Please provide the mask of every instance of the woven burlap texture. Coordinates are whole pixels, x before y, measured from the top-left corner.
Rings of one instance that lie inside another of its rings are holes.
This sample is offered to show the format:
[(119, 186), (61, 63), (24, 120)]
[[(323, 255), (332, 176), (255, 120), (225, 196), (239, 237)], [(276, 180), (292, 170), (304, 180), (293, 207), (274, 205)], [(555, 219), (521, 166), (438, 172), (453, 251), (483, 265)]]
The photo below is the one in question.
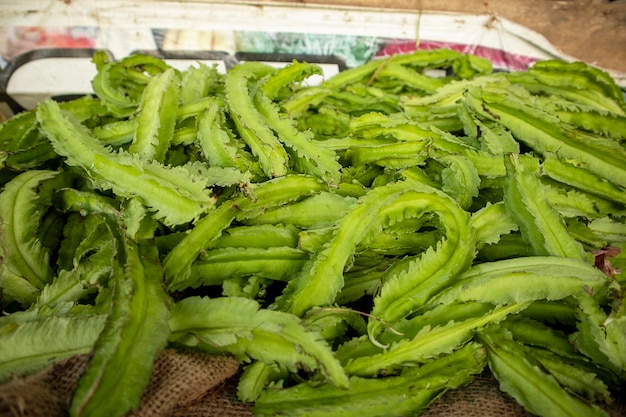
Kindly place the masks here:
[[(141, 401), (139, 409), (128, 417), (163, 417), (187, 415), (184, 410), (235, 375), (240, 368), (238, 361), (232, 357), (211, 355), (195, 352), (184, 352), (166, 348), (155, 361), (153, 375)], [(40, 373), (23, 378), (16, 378), (8, 383), (0, 386), (0, 417), (66, 417), (72, 393), (89, 360), (88, 355), (79, 355), (54, 364)], [(234, 413), (218, 413), (189, 415), (232, 416), (250, 415), (249, 405), (238, 403), (239, 410)]]
[[(241, 365), (232, 357), (166, 349), (157, 358), (152, 378), (137, 412), (129, 413), (127, 417), (252, 417), (252, 405), (239, 402), (236, 396), (237, 376)], [(88, 355), (79, 355), (54, 364), (39, 373), (23, 378), (16, 378), (0, 387), (0, 417), (66, 417), (72, 393), (89, 360)], [(448, 392), (432, 404), (422, 413), (421, 417), (527, 417), (532, 416), (509, 397), (501, 392), (495, 379), (487, 371), (477, 377), (473, 383), (465, 387)], [(626, 408), (622, 402), (608, 410), (611, 417), (626, 417)]]

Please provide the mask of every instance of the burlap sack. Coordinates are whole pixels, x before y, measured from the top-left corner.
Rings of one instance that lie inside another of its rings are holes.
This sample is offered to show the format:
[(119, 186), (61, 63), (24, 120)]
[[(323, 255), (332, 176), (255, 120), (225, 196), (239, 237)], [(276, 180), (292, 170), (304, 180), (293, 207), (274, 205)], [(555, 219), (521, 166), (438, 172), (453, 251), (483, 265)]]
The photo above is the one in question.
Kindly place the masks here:
[[(152, 379), (145, 393), (138, 411), (128, 417), (253, 417), (250, 404), (241, 403), (236, 397), (237, 374), (241, 367), (234, 358), (226, 356), (213, 356), (195, 352), (183, 352), (167, 349), (157, 359)], [(65, 417), (72, 392), (89, 359), (87, 355), (73, 357), (53, 365), (40, 373), (24, 378), (19, 378), (0, 386), (0, 417)], [(498, 384), (489, 372), (484, 372), (469, 386), (448, 392), (436, 401), (423, 413), (422, 417), (527, 417), (532, 416), (512, 399), (498, 389)], [(626, 407), (623, 400), (613, 405), (608, 411), (611, 417), (626, 417)]]
[[(447, 392), (430, 406), (420, 417), (530, 417), (535, 416), (516, 403), (514, 399), (500, 390), (497, 381), (487, 369), (468, 386)], [(610, 417), (626, 417), (626, 402), (622, 394), (618, 400), (609, 406), (602, 406)]]
[[(184, 410), (206, 395), (210, 391), (221, 385), (236, 374), (240, 367), (237, 360), (228, 356), (214, 356), (196, 352), (182, 352), (167, 348), (159, 356), (155, 362), (154, 372), (137, 412), (129, 414), (129, 417), (162, 417), (192, 415), (230, 416), (251, 415), (248, 405), (239, 403), (240, 414), (231, 414), (229, 409), (215, 414), (216, 407), (212, 409), (210, 414), (186, 414)], [(37, 374), (24, 378), (17, 378), (6, 384), (0, 386), (0, 417), (65, 417), (72, 393), (89, 360), (88, 355), (79, 355), (57, 363)], [(224, 388), (217, 388), (217, 393)]]

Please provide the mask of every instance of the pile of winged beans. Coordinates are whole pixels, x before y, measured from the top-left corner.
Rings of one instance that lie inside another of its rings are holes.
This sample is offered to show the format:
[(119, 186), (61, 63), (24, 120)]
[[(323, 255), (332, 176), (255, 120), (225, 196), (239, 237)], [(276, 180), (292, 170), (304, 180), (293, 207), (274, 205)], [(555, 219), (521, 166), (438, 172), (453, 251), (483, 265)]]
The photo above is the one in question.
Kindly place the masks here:
[[(476, 375), (488, 368), (506, 392), (531, 413), (546, 417), (608, 416), (602, 407), (617, 398), (626, 378), (626, 313), (621, 248), (626, 240), (626, 106), (623, 93), (607, 73), (580, 62), (541, 61), (526, 71), (494, 72), (488, 60), (443, 49), (389, 57), (343, 71), (315, 86), (301, 82), (322, 69), (315, 65), (296, 61), (280, 69), (257, 62), (241, 63), (223, 73), (201, 63), (181, 72), (155, 57), (136, 55), (113, 61), (100, 51), (92, 57), (98, 71), (92, 82), (95, 95), (64, 102), (48, 100), (6, 121), (0, 128), (0, 290), (0, 382), (39, 370), (54, 361), (89, 351), (93, 356), (71, 399), (70, 416), (121, 416), (136, 408), (150, 378), (155, 358), (165, 346), (234, 355), (244, 364), (237, 395), (259, 416), (416, 416), (444, 392), (469, 384)], [(446, 77), (427, 76), (433, 68), (448, 69)]]

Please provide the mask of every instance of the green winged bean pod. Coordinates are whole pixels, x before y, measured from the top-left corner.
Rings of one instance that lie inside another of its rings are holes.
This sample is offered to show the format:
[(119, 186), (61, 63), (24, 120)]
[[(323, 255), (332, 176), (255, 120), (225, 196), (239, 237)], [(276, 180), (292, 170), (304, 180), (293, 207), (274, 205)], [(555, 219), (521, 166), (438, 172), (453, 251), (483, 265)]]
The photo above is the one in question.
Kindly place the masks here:
[(458, 387), (470, 381), (474, 375), (481, 371), (485, 363), (485, 353), (478, 344), (470, 344), (455, 352), (432, 360), (420, 367), (405, 368), (400, 375), (382, 377), (377, 379), (371, 378), (351, 377), (349, 389), (339, 389), (330, 385), (317, 386), (306, 382), (282, 390), (272, 389), (266, 391), (257, 401), (254, 410), (255, 414), (261, 416), (272, 416), (278, 413), (288, 416), (318, 416), (337, 415), (358, 417), (364, 415), (385, 417), (409, 415), (422, 412), (433, 401), (445, 391)]
[(215, 248), (224, 248), (228, 247), (233, 248), (260, 248), (287, 247), (296, 248), (298, 245), (299, 229), (292, 224), (283, 225), (281, 224), (260, 224), (262, 225), (231, 227), (225, 231), (216, 243)]
[(25, 320), (21, 322), (8, 322), (0, 321), (0, 383), (8, 382), (13, 376), (39, 371), (47, 367), (51, 361), (58, 361), (79, 354), (88, 354), (103, 328), (106, 320), (106, 315), (101, 314), (61, 317), (52, 315), (34, 320)]
[(92, 81), (92, 86), (96, 94), (113, 114), (120, 117), (130, 116), (137, 110), (143, 90), (151, 77), (171, 68), (161, 59), (146, 55), (138, 54), (131, 55), (118, 61), (110, 60), (105, 51), (99, 51), (94, 54), (93, 60), (98, 70)]
[(551, 375), (567, 390), (584, 399), (589, 403), (595, 403), (600, 405), (611, 404), (612, 401), (610, 388), (597, 374), (597, 370), (588, 367), (586, 362), (581, 360), (568, 361), (557, 355), (543, 349), (529, 349), (531, 354), (541, 367), (545, 369)]
[(118, 243), (118, 261), (114, 267), (112, 288), (113, 292), (108, 320), (94, 345), (93, 355), (73, 394), (70, 409), (70, 416), (123, 416), (129, 411), (137, 409), (142, 395), (149, 382), (155, 357), (165, 347), (168, 336), (169, 299), (162, 284), (162, 271), (155, 245), (149, 242), (137, 243), (122, 235)]
[(281, 116), (279, 107), (271, 101), (269, 97), (260, 95), (258, 92), (255, 96), (255, 102), (258, 110), (265, 118), (269, 127), (276, 132), (278, 138), (286, 147), (294, 152), (295, 166), (301, 166), (300, 170), (303, 173), (321, 178), (331, 185), (338, 185), (341, 180), (341, 173), (338, 158), (334, 151), (323, 147), (317, 146), (313, 140), (313, 134), (309, 131), (303, 131), (299, 130), (292, 119)]
[(557, 381), (554, 377), (543, 372), (535, 361), (526, 355), (520, 345), (507, 334), (499, 332), (481, 334), (480, 339), (488, 349), (488, 364), (500, 384), (500, 389), (508, 393), (529, 412), (548, 417), (566, 416), (577, 417), (586, 416), (605, 417), (609, 415), (595, 405), (590, 405), (575, 396), (568, 393)]
[(210, 66), (199, 62), (197, 67), (191, 66), (181, 74), (181, 103), (183, 105), (200, 101), (206, 97), (211, 97), (223, 93), (224, 85), (223, 75), (218, 70), (216, 66)]
[(390, 204), (381, 211), (382, 216), (403, 218), (407, 216), (418, 217), (430, 213), (437, 214), (444, 229), (443, 237), (438, 243), (413, 259), (406, 267), (382, 279), (384, 283), (375, 299), (371, 314), (380, 320), (370, 320), (368, 330), (371, 337), (375, 337), (382, 329), (382, 322), (392, 323), (420, 309), (436, 292), (449, 285), (471, 265), (476, 250), (475, 231), (471, 226), (469, 214), (461, 209), (455, 201), (444, 193), (428, 186), (414, 184), (414, 189)]
[(403, 416), (420, 414), (445, 392), (470, 383), (475, 375), (489, 370), (501, 388), (530, 412), (542, 416), (607, 416), (600, 408), (618, 398), (625, 379), (626, 347), (624, 283), (626, 232), (626, 119), (623, 93), (607, 73), (582, 63), (537, 62), (529, 70), (493, 73), (489, 60), (441, 48), (377, 59), (310, 86), (309, 77), (323, 75), (320, 66), (295, 61), (280, 68), (251, 60), (220, 71), (202, 64), (180, 71), (158, 58), (138, 54), (114, 61), (102, 50), (93, 56), (98, 74), (92, 81), (96, 96), (60, 103), (48, 100), (0, 125), (0, 355), (0, 382), (33, 373), (50, 363), (77, 354), (92, 353), (67, 411), (72, 416), (123, 416), (136, 410), (152, 374), (155, 359), (163, 347), (233, 355), (246, 366), (237, 392), (257, 416)]
[(426, 326), (412, 338), (405, 338), (390, 345), (382, 352), (354, 358), (347, 361), (345, 368), (350, 375), (356, 375), (364, 377), (372, 377), (379, 374), (390, 373), (401, 367), (424, 362), (439, 355), (449, 353), (463, 346), (471, 340), (475, 334), (489, 324), (498, 323), (510, 315), (520, 312), (526, 307), (528, 303), (521, 303), (495, 307), (494, 309), (477, 317), (451, 321), (440, 326)]
[(257, 157), (265, 175), (269, 178), (279, 177), (287, 174), (288, 164), (288, 155), (276, 136), (267, 125), (255, 106), (247, 82), (257, 79), (254, 72), (243, 66), (230, 71), (226, 78), (226, 95), (231, 117), (235, 123), (240, 135), (250, 148), (253, 154)]
[(46, 101), (39, 106), (38, 113), (42, 131), (48, 136), (57, 153), (65, 157), (68, 164), (81, 167), (100, 188), (114, 190), (117, 194), (128, 197), (138, 196), (149, 207), (167, 224), (175, 225), (190, 222), (198, 218), (215, 204), (205, 180), (181, 167), (169, 168), (155, 162), (143, 160), (122, 152), (114, 153), (107, 149), (82, 125), (61, 111), (58, 105), (52, 101)]
[(419, 91), (423, 94), (432, 94), (448, 82), (448, 80), (441, 78), (430, 77), (408, 66), (402, 65), (392, 60), (379, 68), (375, 75), (377, 81), (381, 81), (387, 78), (393, 80), (393, 82), (401, 85), (405, 88), (410, 88)]
[[(49, 164), (58, 157), (48, 139), (41, 132), (37, 123), (36, 114), (36, 109), (31, 109), (17, 114), (8, 120), (0, 126), (0, 169), (7, 168), (18, 173), (31, 169), (46, 169), (51, 168)], [(106, 108), (101, 101), (90, 96), (85, 96), (72, 100), (58, 103), (62, 110), (69, 113), (82, 122), (92, 122), (107, 113)]]
[(545, 196), (546, 192), (539, 179), (539, 161), (529, 156), (511, 154), (505, 160), (507, 171), (507, 177), (504, 187), (504, 201), (506, 208), (519, 225), (523, 237), (529, 244), (536, 255), (547, 255), (576, 258), (584, 260), (586, 256), (583, 246), (572, 237), (566, 228), (563, 220), (555, 209), (549, 205)]
[(569, 127), (561, 124), (558, 117), (543, 110), (532, 106), (530, 102), (521, 100), (514, 96), (505, 94), (502, 90), (491, 91), (487, 86), (480, 90), (472, 89), (468, 90), (465, 100), (472, 110), (482, 117), (495, 121), (508, 128), (516, 139), (524, 143), (542, 155), (549, 153), (576, 161), (586, 169), (621, 187), (626, 188), (626, 150), (614, 141), (599, 137), (593, 138)]
[(299, 249), (287, 247), (274, 247), (272, 248), (228, 248), (214, 249), (203, 254), (192, 265), (189, 279), (194, 282), (201, 282), (205, 285), (217, 285), (230, 278), (253, 275), (276, 280), (287, 281), (297, 274), (308, 258), (307, 254)]
[(232, 141), (227, 131), (223, 128), (220, 119), (224, 117), (221, 113), (219, 104), (215, 99), (208, 104), (206, 109), (198, 115), (197, 124), (197, 135), (201, 149), (206, 159), (211, 166), (232, 167), (242, 166), (238, 160), (238, 149)]
[(385, 67), (388, 63), (392, 63), (417, 68), (440, 68), (453, 67), (456, 62), (465, 61), (458, 64), (455, 69), (459, 70), (459, 75), (463, 78), (470, 78), (478, 74), (485, 74), (491, 72), (491, 62), (485, 59), (473, 56), (468, 56), (452, 50), (442, 48), (433, 50), (423, 51), (419, 50), (413, 53), (395, 55), (389, 58), (377, 60), (373, 60), (365, 64), (346, 70), (326, 81), (325, 85), (331, 87), (340, 87), (360, 82), (367, 82), (377, 75), (377, 71)]
[(572, 124), (588, 132), (594, 133), (612, 138), (623, 144), (626, 136), (626, 115), (617, 115), (610, 113), (585, 109), (575, 109), (571, 110), (561, 109), (556, 109), (555, 112), (562, 121), (568, 123)]
[(569, 63), (558, 60), (546, 60), (538, 62), (530, 68), (527, 73), (519, 72), (508, 75), (508, 78), (523, 86), (531, 92), (548, 95), (552, 94), (564, 97), (573, 102), (589, 105), (598, 109), (621, 115), (626, 113), (626, 104), (623, 93), (608, 73), (599, 69), (581, 62), (573, 62)]
[(578, 314), (577, 332), (572, 335), (572, 341), (582, 353), (592, 358), (597, 364), (602, 364), (622, 377), (626, 374), (626, 333), (624, 308), (613, 308), (607, 313), (598, 301), (591, 294), (583, 293), (576, 296), (576, 300), (580, 307)]
[(217, 207), (210, 213), (198, 222), (192, 230), (184, 237), (182, 241), (168, 253), (164, 261), (164, 268), (167, 286), (172, 289), (179, 289), (184, 285), (189, 285), (194, 283), (185, 283), (189, 276), (191, 265), (201, 251), (211, 248), (224, 229), (228, 227), (239, 215), (243, 218), (254, 217), (268, 209), (325, 189), (326, 187), (318, 180), (312, 177), (289, 175), (249, 187), (250, 196), (242, 195), (227, 201)]
[(297, 276), (290, 280), (286, 289), (277, 301), (276, 306), (282, 310), (301, 316), (312, 307), (332, 304), (343, 285), (343, 271), (346, 264), (358, 244), (374, 224), (379, 211), (411, 189), (412, 185), (406, 181), (402, 181), (377, 188), (372, 190), (363, 197), (359, 201), (343, 218), (338, 221), (338, 227), (334, 228), (333, 235), (327, 245), (321, 250), (315, 253)]
[(186, 334), (190, 333), (209, 350), (233, 353), (242, 359), (253, 358), (270, 364), (275, 363), (292, 371), (303, 368), (313, 372), (319, 372), (323, 380), (343, 389), (347, 388), (349, 384), (347, 375), (333, 354), (329, 346), (318, 333), (305, 328), (299, 318), (287, 313), (259, 308), (257, 301), (236, 297), (206, 298), (190, 297), (176, 303), (173, 308), (170, 323), (171, 339), (184, 341)]
[(116, 121), (94, 127), (91, 133), (106, 145), (117, 146), (132, 142), (137, 126), (137, 119), (124, 119), (122, 120)]
[(626, 206), (626, 195), (624, 189), (592, 172), (575, 164), (575, 160), (571, 162), (551, 155), (546, 155), (542, 164), (543, 169), (547, 176), (565, 184), (570, 185), (584, 191), (597, 195), (601, 197), (621, 204)]
[(478, 171), (470, 160), (463, 156), (453, 155), (449, 155), (437, 159), (446, 166), (442, 171), (441, 175), (442, 179), (442, 191), (454, 198), (463, 209), (467, 210), (471, 207), (473, 199), (479, 195), (479, 188), (481, 181)]
[(454, 284), (431, 300), (431, 305), (442, 304), (453, 302), (476, 301), (494, 303), (518, 303), (537, 300), (561, 300), (577, 294), (590, 293), (597, 297), (604, 297), (610, 285), (608, 277), (592, 265), (580, 259), (551, 256), (528, 256), (476, 264), (462, 274)]
[(283, 99), (280, 103), (282, 109), (290, 116), (296, 118), (303, 116), (310, 107), (317, 105), (325, 98), (331, 94), (332, 94), (332, 90), (328, 88), (317, 86), (318, 87), (302, 89), (295, 92), (290, 96)]
[(129, 148), (129, 152), (139, 154), (142, 158), (163, 162), (167, 151), (173, 138), (178, 104), (178, 98), (180, 89), (178, 85), (179, 81), (176, 72), (171, 68), (158, 75), (153, 76), (144, 89), (137, 111), (136, 128), (133, 140)]
[(17, 176), (6, 185), (0, 195), (0, 241), (2, 250), (0, 252), (0, 287), (6, 295), (25, 305), (34, 302), (38, 294), (54, 278), (54, 272), (50, 265), (51, 250), (44, 246), (38, 236), (37, 230), (47, 208), (53, 204), (51, 192), (67, 182), (59, 172), (47, 170), (29, 170)]
[[(314, 75), (323, 76), (323, 71), (321, 67), (317, 65), (304, 62), (299, 62), (295, 60), (289, 64), (269, 75), (261, 83), (260, 90), (264, 96), (271, 100), (277, 99), (281, 97), (280, 93), (290, 89), (294, 83), (300, 82)], [(291, 91), (287, 91), (289, 94)]]
[(471, 224), (476, 232), (476, 240), (479, 247), (485, 244), (491, 244), (496, 243), (500, 240), (501, 236), (509, 233), (518, 230), (518, 225), (513, 219), (506, 209), (503, 202), (499, 202), (495, 204), (489, 204), (472, 214)]

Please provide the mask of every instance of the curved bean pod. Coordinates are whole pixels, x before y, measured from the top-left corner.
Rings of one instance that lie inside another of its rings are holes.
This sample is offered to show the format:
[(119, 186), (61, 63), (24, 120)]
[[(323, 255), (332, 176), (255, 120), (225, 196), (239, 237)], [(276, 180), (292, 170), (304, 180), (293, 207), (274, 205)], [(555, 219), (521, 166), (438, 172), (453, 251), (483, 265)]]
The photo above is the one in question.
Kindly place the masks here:
[(528, 303), (523, 303), (496, 307), (492, 310), (479, 316), (459, 321), (452, 321), (444, 325), (435, 327), (426, 326), (411, 339), (405, 338), (391, 345), (388, 349), (381, 353), (359, 357), (348, 361), (344, 367), (349, 374), (365, 377), (371, 377), (383, 372), (391, 372), (396, 369), (409, 364), (422, 363), (429, 359), (434, 358), (444, 353), (449, 353), (469, 342), (475, 334), (489, 324), (496, 324), (503, 320), (510, 315), (520, 312), (526, 307)]
[(298, 249), (287, 247), (274, 247), (270, 248), (224, 248), (214, 249), (204, 253), (192, 264), (190, 274), (189, 281), (194, 283), (189, 286), (208, 285), (219, 285), (226, 279), (253, 275), (274, 280), (287, 281), (298, 273), (308, 258), (306, 253)]
[(452, 198), (431, 187), (416, 185), (417, 191), (408, 192), (400, 198), (386, 206), (380, 215), (392, 218), (418, 217), (430, 213), (438, 215), (444, 231), (442, 240), (422, 254), (416, 257), (404, 268), (383, 279), (384, 283), (379, 294), (374, 300), (374, 305), (371, 314), (380, 320), (369, 321), (368, 330), (370, 337), (375, 337), (382, 329), (382, 322), (392, 323), (423, 307), (433, 295), (450, 284), (469, 267), (475, 255), (476, 245), (475, 231), (471, 226), (469, 214), (460, 208)]
[(74, 417), (85, 416), (119, 417), (138, 407), (142, 395), (149, 382), (156, 356), (165, 347), (169, 334), (168, 321), (170, 316), (169, 309), (169, 298), (162, 285), (162, 271), (156, 247), (148, 242), (137, 243), (124, 236), (119, 239), (118, 253), (113, 275), (111, 308), (105, 325), (94, 345), (93, 355), (85, 371), (80, 377), (70, 405), (70, 415)]
[(257, 157), (262, 168), (268, 178), (280, 177), (287, 174), (288, 162), (287, 153), (275, 135), (267, 125), (255, 106), (248, 85), (248, 81), (255, 78), (254, 72), (243, 67), (237, 67), (229, 72), (226, 78), (226, 96), (231, 116), (242, 138), (249, 146), (253, 154)]
[(205, 180), (183, 167), (168, 168), (160, 164), (145, 161), (123, 153), (114, 153), (108, 150), (79, 123), (63, 114), (57, 104), (52, 101), (47, 101), (39, 105), (37, 115), (42, 130), (49, 138), (58, 154), (65, 157), (68, 164), (81, 167), (100, 188), (112, 189), (120, 196), (132, 197), (137, 196), (161, 218), (168, 225), (181, 224), (195, 220), (215, 204)]
[(494, 303), (518, 303), (537, 300), (560, 300), (573, 295), (585, 293), (590, 293), (600, 297), (605, 295), (610, 283), (609, 279), (604, 273), (587, 262), (574, 258), (547, 256), (528, 256), (477, 264), (461, 275), (455, 284), (441, 293), (431, 301), (431, 305), (454, 302), (475, 301)]
[(571, 417), (606, 417), (607, 415), (598, 406), (588, 404), (582, 400), (568, 393), (551, 375), (544, 373), (536, 363), (526, 355), (520, 344), (502, 332), (494, 332), (478, 336), (487, 349), (489, 366), (500, 383), (500, 388), (512, 396), (531, 413), (548, 417), (566, 416)]
[(519, 99), (514, 96), (491, 91), (486, 87), (480, 92), (475, 89), (468, 90), (465, 101), (475, 113), (483, 117), (500, 123), (508, 128), (516, 139), (526, 144), (542, 155), (550, 153), (566, 159), (578, 161), (588, 170), (615, 184), (626, 188), (626, 150), (613, 140), (602, 138), (596, 138), (592, 140), (589, 136), (563, 126), (556, 116)]
[(166, 153), (172, 141), (176, 119), (178, 104), (179, 89), (177, 85), (179, 81), (174, 69), (170, 68), (162, 73), (152, 77), (144, 89), (138, 106), (136, 120), (136, 128), (132, 142), (129, 148), (129, 153), (135, 153), (148, 160), (164, 161)]
[(332, 353), (331, 349), (318, 333), (305, 328), (300, 319), (287, 313), (259, 308), (259, 304), (253, 300), (236, 297), (207, 298), (189, 297), (176, 303), (172, 310), (172, 316), (169, 323), (172, 332), (171, 339), (184, 341), (187, 334), (191, 334), (210, 351), (230, 352), (242, 359), (253, 358), (271, 364), (276, 363), (294, 372), (303, 367), (312, 371), (319, 371), (328, 382), (343, 389), (347, 388), (349, 384), (347, 375)]
[(289, 175), (249, 187), (250, 197), (240, 196), (229, 200), (220, 205), (206, 216), (196, 223), (195, 227), (166, 255), (163, 266), (167, 284), (170, 289), (181, 289), (188, 277), (191, 265), (201, 251), (212, 247), (224, 229), (228, 227), (238, 215), (242, 218), (253, 217), (272, 207), (321, 191), (327, 188), (316, 178), (294, 175)]
[(576, 258), (584, 260), (587, 256), (582, 245), (573, 238), (566, 228), (558, 213), (545, 199), (544, 185), (539, 181), (539, 161), (529, 156), (510, 154), (505, 160), (507, 175), (504, 186), (504, 203), (507, 210), (519, 225), (522, 236), (529, 244), (536, 255), (543, 256), (547, 255)]
[(43, 246), (38, 238), (37, 230), (46, 207), (52, 204), (51, 197), (41, 190), (53, 187), (56, 178), (62, 179), (58, 171), (42, 170), (31, 170), (20, 174), (8, 183), (0, 195), (0, 242), (2, 250), (0, 252), (0, 287), (2, 291), (19, 302), (27, 305), (34, 302), (40, 290), (53, 279), (54, 274), (49, 262), (50, 258), (50, 251)]

